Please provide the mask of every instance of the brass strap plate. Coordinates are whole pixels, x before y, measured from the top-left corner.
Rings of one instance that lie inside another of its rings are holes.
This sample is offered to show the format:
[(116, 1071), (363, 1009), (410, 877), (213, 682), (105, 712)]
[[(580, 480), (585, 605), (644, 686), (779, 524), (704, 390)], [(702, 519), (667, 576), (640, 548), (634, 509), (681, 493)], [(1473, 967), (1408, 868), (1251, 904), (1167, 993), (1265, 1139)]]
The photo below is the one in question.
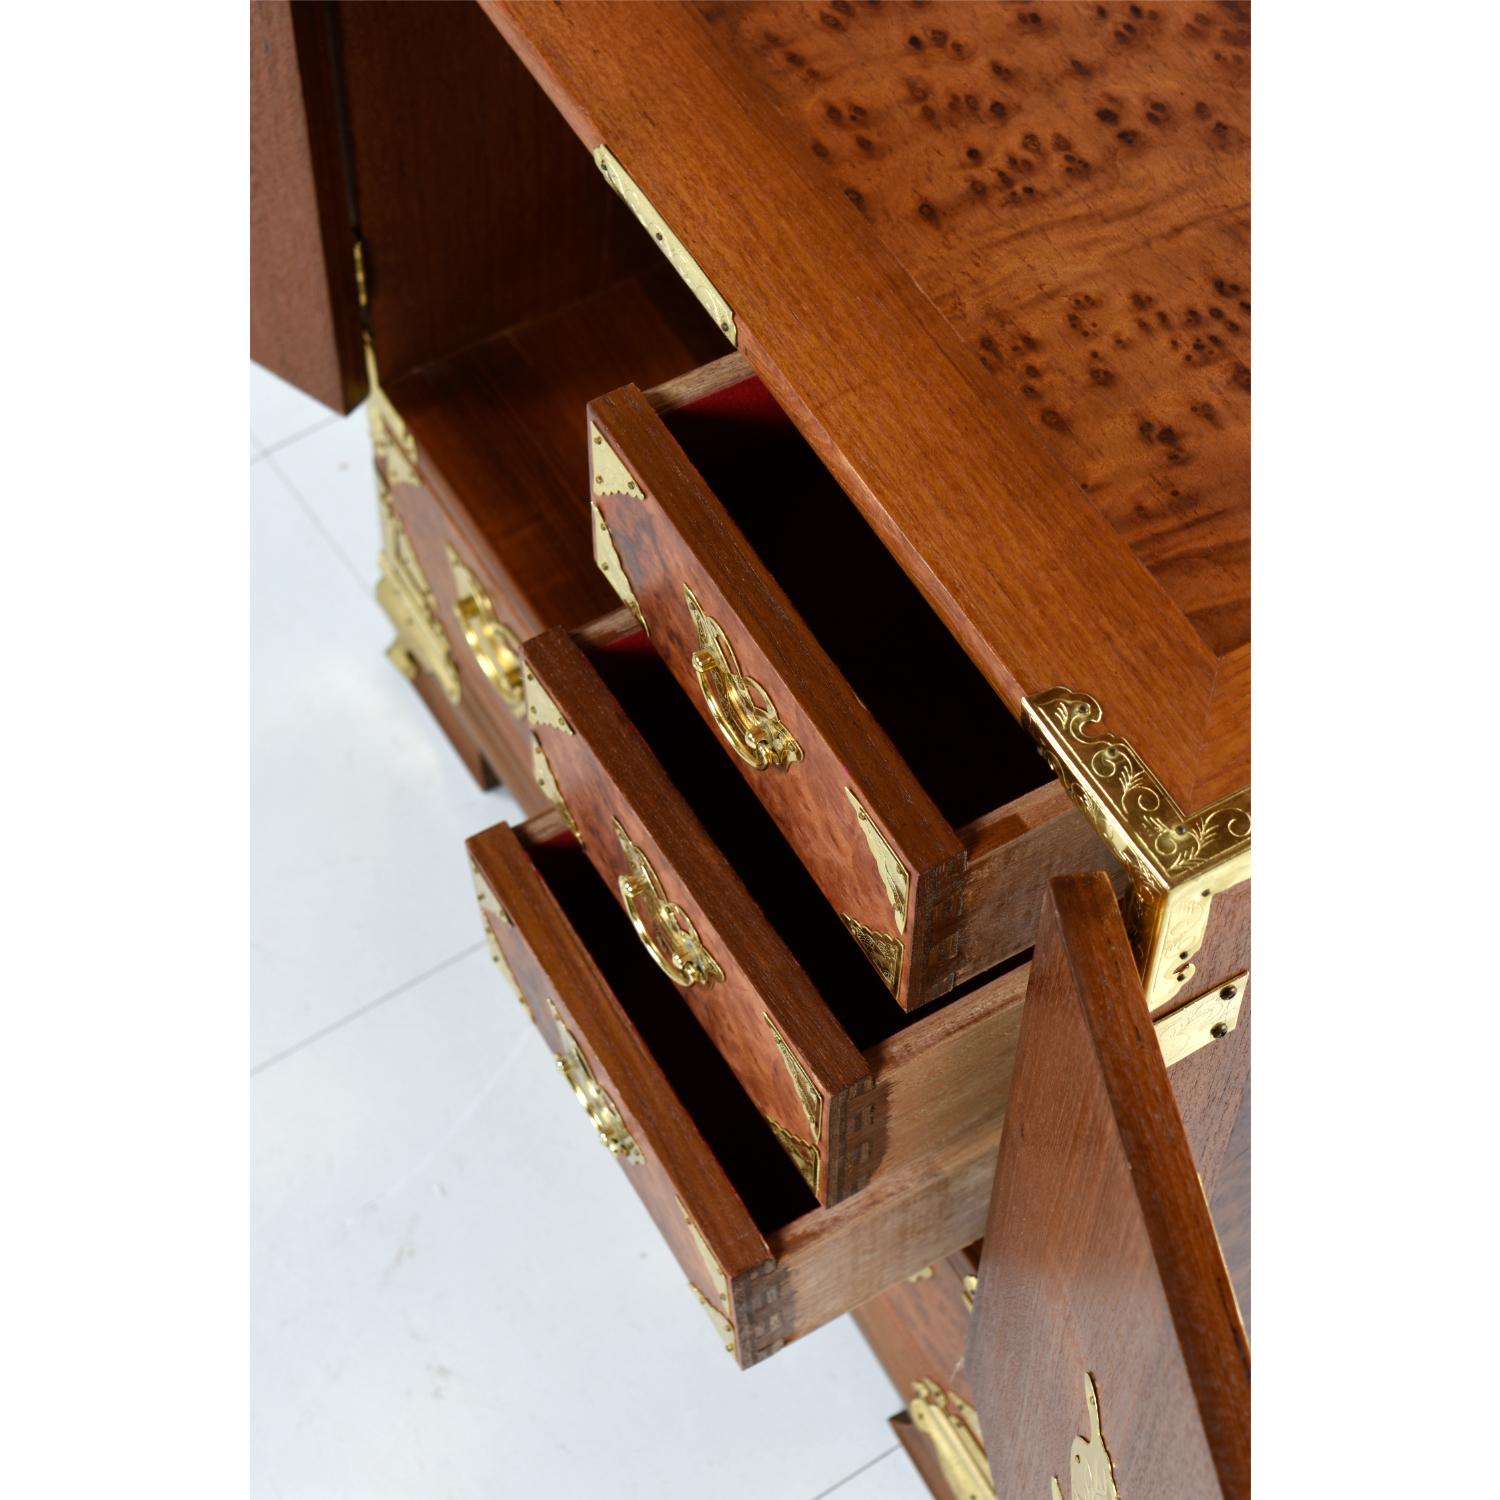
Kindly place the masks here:
[(964, 1500), (996, 1500), (995, 1486), (981, 1437), (977, 1412), (959, 1397), (930, 1380), (918, 1379), (913, 1384), (913, 1395), (907, 1409), (912, 1422), (931, 1441), (942, 1473), (954, 1496)]
[(582, 843), (582, 835), (565, 799), (538, 737), (534, 733), (531, 737), (533, 771), (534, 779), (540, 790), (549, 798), (576, 838)]
[(898, 931), (904, 931), (907, 916), (910, 882), (909, 873), (850, 787), (844, 786), (845, 795), (855, 812), (858, 825), (873, 858), (895, 918)]
[(1023, 701), (1027, 724), (1066, 790), (1128, 870), (1133, 885), (1126, 915), (1149, 1009), (1154, 1012), (1180, 994), (1195, 972), (1192, 960), (1204, 941), (1212, 898), (1250, 877), (1251, 794), (1248, 786), (1190, 814), (1184, 812), (1125, 739), (1088, 730), (1104, 718), (1098, 701), (1086, 694), (1060, 686)]
[(802, 1063), (791, 1050), (768, 1013), (763, 1012), (763, 1018), (771, 1031), (776, 1046), (786, 1067), (792, 1078), (814, 1139), (819, 1138), (824, 1100), (820, 1090)]
[(605, 144), (601, 144), (593, 153), (596, 163), (607, 180), (663, 252), (708, 314), (733, 345), (738, 346), (738, 334), (732, 309), (676, 235)]
[(439, 620), (434, 598), (403, 525), (394, 508), (387, 480), (377, 472), (377, 488), (382, 540), (376, 598), (396, 632), (397, 639), (387, 654), (402, 673), (414, 681), (419, 670), (432, 674), (451, 703), (458, 704), (462, 694), (455, 661)]

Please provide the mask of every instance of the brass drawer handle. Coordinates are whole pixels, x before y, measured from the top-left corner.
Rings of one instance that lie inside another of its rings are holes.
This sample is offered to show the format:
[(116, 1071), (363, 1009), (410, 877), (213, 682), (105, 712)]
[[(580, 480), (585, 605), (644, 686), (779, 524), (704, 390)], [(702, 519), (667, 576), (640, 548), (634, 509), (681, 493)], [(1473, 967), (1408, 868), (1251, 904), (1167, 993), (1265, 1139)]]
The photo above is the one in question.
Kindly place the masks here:
[(563, 1021), (554, 1002), (549, 998), (547, 1003), (564, 1051), (553, 1055), (557, 1068), (569, 1081), (580, 1103), (594, 1125), (600, 1140), (611, 1153), (635, 1164), (642, 1164), (644, 1159), (613, 1100), (599, 1084), (575, 1039)]
[(704, 613), (690, 586), (684, 585), (685, 599), (696, 630), (699, 646), (691, 658), (698, 684), (718, 730), (740, 759), (757, 769), (784, 768), (803, 759), (803, 750), (778, 716), (770, 697), (756, 680), (740, 672), (735, 654), (717, 621)]
[(629, 837), (617, 819), (613, 821), (616, 835), (631, 871), (617, 880), (628, 914), (639, 939), (658, 967), (675, 983), (684, 988), (698, 983), (707, 986), (725, 979), (724, 972), (700, 940), (692, 922), (680, 906), (668, 899), (646, 855)]
[(498, 618), (491, 600), (475, 576), (450, 546), (447, 553), (457, 593), (455, 611), (463, 630), (465, 640), (482, 672), (513, 715), (519, 719), (526, 716), (520, 642), (515, 633)]

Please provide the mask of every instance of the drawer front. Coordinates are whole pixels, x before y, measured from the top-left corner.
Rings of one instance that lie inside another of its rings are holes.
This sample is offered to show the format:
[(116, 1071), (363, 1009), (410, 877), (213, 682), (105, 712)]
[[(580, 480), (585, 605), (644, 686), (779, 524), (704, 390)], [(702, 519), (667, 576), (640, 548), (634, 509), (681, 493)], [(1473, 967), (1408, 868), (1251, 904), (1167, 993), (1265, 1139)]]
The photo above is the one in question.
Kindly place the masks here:
[[(806, 626), (641, 391), (628, 386), (589, 405), (596, 561), (649, 630), (652, 642), (803, 861), (900, 1004), (913, 1009), (953, 987), (964, 854), (959, 839)], [(871, 629), (880, 629), (878, 601), (871, 601)], [(769, 400), (754, 381), (748, 399)]]
[[(658, 968), (678, 989), (820, 1201), (834, 1203), (862, 1186), (874, 1161), (875, 1119), (868, 1065), (838, 1023), (576, 640), (560, 629), (535, 638), (526, 645), (527, 693), (537, 771), (578, 836), (594, 869), (629, 917), (640, 942), (639, 965)], [(651, 653), (640, 633), (618, 644)]]
[(529, 775), (529, 738), (525, 728), (520, 639), (532, 623), (509, 580), (499, 572), (487, 550), (475, 545), (466, 526), (440, 501), (438, 491), (404, 449), (377, 443), (382, 519), (382, 580), (378, 595), (404, 639), (413, 629), (417, 634), (416, 661), (432, 674), (446, 699), (449, 717), (455, 718), (530, 813), (546, 809)]
[[(744, 1364), (762, 1356), (744, 1345), (737, 1334), (756, 1287), (771, 1266), (768, 1245), (710, 1147), (640, 1035), (617, 1001), (538, 867), (538, 848), (524, 844), (503, 824), (468, 841), (477, 892), (492, 953), (551, 1050), (561, 1085), (571, 1085), (592, 1127), (636, 1189), (728, 1349)], [(555, 819), (544, 820), (561, 858), (573, 840)]]

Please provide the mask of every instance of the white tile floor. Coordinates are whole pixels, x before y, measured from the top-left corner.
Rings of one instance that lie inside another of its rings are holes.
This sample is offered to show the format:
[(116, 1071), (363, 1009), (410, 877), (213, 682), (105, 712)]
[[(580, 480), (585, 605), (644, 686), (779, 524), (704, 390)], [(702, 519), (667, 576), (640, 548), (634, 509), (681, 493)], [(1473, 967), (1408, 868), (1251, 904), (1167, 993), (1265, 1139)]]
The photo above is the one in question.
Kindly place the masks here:
[(439, 1500), (573, 1494), (703, 1500), (919, 1500), (928, 1493), (884, 1425), (899, 1400), (850, 1320), (841, 1320), (745, 1374), (733, 1369), (618, 1166), (598, 1148), (520, 1007), (507, 996), (482, 944), (461, 840), (518, 810), (505, 792), (479, 793), (414, 695), (383, 657), (390, 630), (372, 599), (377, 530), (363, 413), (340, 420), (267, 373), (253, 369), (251, 424), (253, 669), (253, 1491), (258, 1500)]

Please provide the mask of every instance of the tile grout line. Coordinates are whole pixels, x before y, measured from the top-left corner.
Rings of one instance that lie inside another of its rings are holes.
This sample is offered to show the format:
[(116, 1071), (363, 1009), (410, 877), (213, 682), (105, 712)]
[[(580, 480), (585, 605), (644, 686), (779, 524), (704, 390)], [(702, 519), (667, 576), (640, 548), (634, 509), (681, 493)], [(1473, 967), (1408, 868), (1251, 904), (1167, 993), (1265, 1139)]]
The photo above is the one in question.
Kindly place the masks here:
[(354, 581), (363, 599), (370, 600), (373, 590), (373, 580), (365, 575), (348, 556), (325, 524), (294, 483), (276, 461), (274, 454), (268, 450), (263, 456), (272, 472), (276, 474), (291, 495), (297, 505), (332, 551), (344, 569)]
[(260, 443), (259, 445), (266, 454), (274, 453), (295, 443), (301, 439), (344, 419), (340, 415), (332, 414), (271, 443)]
[(366, 1015), (389, 1001), (406, 993), (433, 977), (485, 948), (486, 941), (481, 939), (448, 958), (361, 1006), (319, 1030), (255, 1065), (250, 1069), (250, 1076), (254, 1077)]
[(824, 1500), (858, 1476), (868, 1471), (900, 1449), (899, 1443), (885, 1450), (874, 1458), (848, 1474), (831, 1486), (813, 1496), (810, 1500)]

